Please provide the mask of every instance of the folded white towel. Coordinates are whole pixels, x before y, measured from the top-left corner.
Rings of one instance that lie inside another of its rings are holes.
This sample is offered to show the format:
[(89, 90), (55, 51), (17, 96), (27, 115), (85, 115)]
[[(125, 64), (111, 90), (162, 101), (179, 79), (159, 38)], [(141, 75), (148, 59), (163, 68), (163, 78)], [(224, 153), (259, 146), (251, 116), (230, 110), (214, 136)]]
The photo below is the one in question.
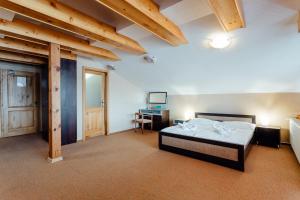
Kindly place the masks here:
[(179, 123), (177, 126), (182, 129), (185, 130), (195, 131), (197, 128), (195, 125), (184, 122), (185, 123)]
[(213, 126), (215, 130), (215, 132), (216, 132), (221, 135), (224, 136), (230, 136), (230, 134), (235, 130), (233, 129), (232, 129), (226, 126), (221, 123), (214, 123)]

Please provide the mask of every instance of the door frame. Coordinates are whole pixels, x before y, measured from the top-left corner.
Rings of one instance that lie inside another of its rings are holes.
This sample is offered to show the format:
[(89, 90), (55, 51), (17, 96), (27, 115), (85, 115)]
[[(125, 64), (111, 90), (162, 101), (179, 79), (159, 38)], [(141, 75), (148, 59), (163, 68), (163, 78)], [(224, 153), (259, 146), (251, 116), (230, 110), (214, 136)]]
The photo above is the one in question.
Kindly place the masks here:
[(99, 72), (104, 74), (104, 84), (105, 82), (104, 91), (104, 118), (105, 134), (106, 136), (109, 135), (108, 129), (109, 130), (108, 112), (109, 94), (108, 96), (109, 78), (109, 71), (105, 69), (103, 69), (92, 67), (84, 66), (82, 72), (82, 106), (83, 110), (82, 117), (82, 130), (83, 134), (82, 139), (84, 141), (86, 140), (85, 127), (85, 121), (86, 101), (86, 83), (85, 74), (86, 72), (93, 73), (99, 73)]

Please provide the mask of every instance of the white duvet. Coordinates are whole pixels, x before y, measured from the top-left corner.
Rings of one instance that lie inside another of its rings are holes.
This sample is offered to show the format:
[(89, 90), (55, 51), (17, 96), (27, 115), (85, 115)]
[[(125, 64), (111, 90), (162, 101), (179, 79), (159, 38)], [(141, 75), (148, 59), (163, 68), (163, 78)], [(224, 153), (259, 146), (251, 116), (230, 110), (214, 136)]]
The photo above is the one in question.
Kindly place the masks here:
[(174, 134), (190, 136), (194, 137), (207, 139), (225, 142), (236, 144), (244, 145), (248, 145), (254, 133), (255, 128), (255, 124), (252, 124), (247, 122), (233, 121), (229, 121), (221, 122), (207, 119), (203, 118), (197, 118), (185, 123), (163, 129), (162, 132), (172, 133)]

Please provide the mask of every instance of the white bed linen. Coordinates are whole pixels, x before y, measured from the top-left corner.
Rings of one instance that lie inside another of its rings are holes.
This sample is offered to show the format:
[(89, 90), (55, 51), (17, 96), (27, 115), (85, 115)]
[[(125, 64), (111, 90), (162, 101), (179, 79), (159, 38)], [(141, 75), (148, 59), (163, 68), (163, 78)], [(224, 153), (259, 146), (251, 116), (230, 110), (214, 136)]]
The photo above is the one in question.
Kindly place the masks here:
[(175, 134), (195, 137), (200, 138), (207, 139), (224, 142), (242, 145), (246, 147), (249, 143), (254, 133), (255, 128), (255, 124), (244, 122), (221, 122), (210, 120), (199, 118), (183, 124), (170, 127), (163, 129), (162, 132), (171, 133)]

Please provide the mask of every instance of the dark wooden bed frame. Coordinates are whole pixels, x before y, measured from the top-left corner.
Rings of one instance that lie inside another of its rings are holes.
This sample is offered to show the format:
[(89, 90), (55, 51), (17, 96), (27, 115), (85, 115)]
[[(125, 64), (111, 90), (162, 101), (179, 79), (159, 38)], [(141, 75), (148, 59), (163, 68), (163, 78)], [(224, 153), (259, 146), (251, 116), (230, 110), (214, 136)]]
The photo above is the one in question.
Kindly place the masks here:
[[(247, 156), (251, 148), (254, 141), (254, 133), (250, 142), (246, 148), (242, 145), (224, 142), (207, 139), (181, 135), (159, 131), (159, 149), (179, 154), (206, 161), (224, 166), (238, 170), (244, 171), (245, 167), (244, 163)], [(192, 141), (198, 142), (230, 148), (237, 149), (238, 153), (238, 160), (236, 161), (228, 159), (202, 153), (197, 152), (168, 145), (162, 144), (162, 136), (166, 136), (174, 138)], [(194, 117), (201, 116), (212, 116), (219, 117), (242, 118), (246, 118), (251, 119), (252, 123), (256, 124), (256, 117), (253, 115), (246, 115), (228, 114), (206, 113), (201, 113), (197, 112)]]

